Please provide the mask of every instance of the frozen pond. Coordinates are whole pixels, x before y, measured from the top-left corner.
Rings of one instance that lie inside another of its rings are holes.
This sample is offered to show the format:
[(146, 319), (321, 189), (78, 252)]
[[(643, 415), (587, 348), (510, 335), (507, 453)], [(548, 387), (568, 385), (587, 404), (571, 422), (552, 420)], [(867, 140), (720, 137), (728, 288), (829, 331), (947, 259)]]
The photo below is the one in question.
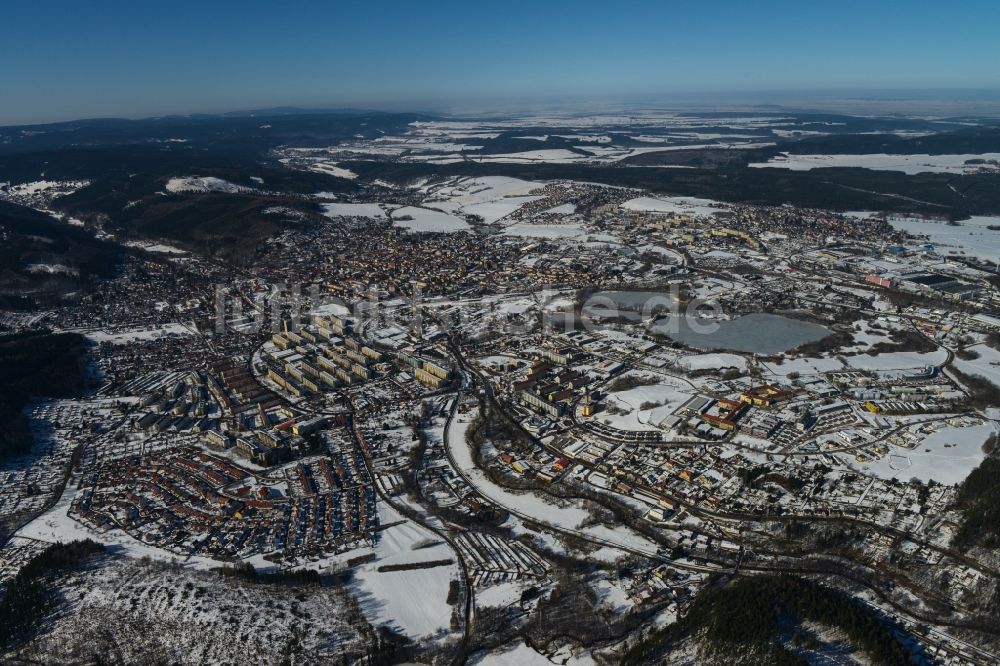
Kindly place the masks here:
[(662, 333), (675, 340), (695, 349), (735, 351), (768, 355), (788, 351), (806, 343), (817, 341), (829, 334), (829, 330), (820, 325), (772, 314), (755, 313), (728, 320), (715, 321), (707, 320), (688, 321), (686, 317), (673, 317), (661, 320), (651, 327), (652, 331)]
[(627, 321), (638, 322), (653, 315), (671, 311), (672, 305), (675, 301), (669, 293), (653, 291), (600, 291), (588, 296), (581, 311), (591, 319), (612, 319), (619, 318)]

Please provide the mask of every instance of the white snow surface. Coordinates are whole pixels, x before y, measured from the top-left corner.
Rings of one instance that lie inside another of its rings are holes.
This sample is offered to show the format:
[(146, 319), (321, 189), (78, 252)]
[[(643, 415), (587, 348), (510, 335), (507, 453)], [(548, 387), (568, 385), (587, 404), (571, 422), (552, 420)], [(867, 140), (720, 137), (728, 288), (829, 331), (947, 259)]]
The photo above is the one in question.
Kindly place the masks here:
[(979, 358), (969, 361), (955, 357), (952, 364), (960, 371), (969, 375), (977, 375), (983, 377), (1000, 387), (1000, 352), (984, 344), (980, 344), (968, 349), (979, 354)]
[(904, 230), (913, 235), (926, 236), (936, 247), (937, 253), (942, 255), (955, 254), (963, 254), (992, 262), (1000, 262), (1000, 231), (988, 229), (992, 226), (1000, 226), (1000, 216), (973, 216), (954, 225), (945, 222), (903, 217), (889, 217), (888, 221), (893, 227)]
[(888, 154), (864, 154), (858, 155), (846, 154), (824, 155), (791, 155), (784, 153), (765, 162), (752, 163), (748, 166), (759, 168), (770, 167), (800, 171), (832, 167), (857, 167), (875, 170), (900, 171), (910, 175), (927, 172), (960, 174), (977, 170), (982, 165), (966, 165), (965, 161), (975, 159), (1000, 160), (1000, 153), (935, 155), (923, 154), (908, 155)]
[(689, 197), (644, 197), (635, 198), (623, 203), (622, 207), (628, 210), (639, 211), (669, 213), (681, 215), (687, 214), (692, 215), (709, 216), (726, 209), (726, 204), (708, 199)]
[[(392, 211), (392, 218), (395, 225), (409, 230), (413, 232), (441, 232), (446, 233), (464, 231), (469, 229), (468, 223), (460, 217), (437, 210), (412, 206), (407, 206)], [(404, 220), (403, 216), (413, 218)]]
[(100, 330), (88, 332), (84, 336), (95, 342), (108, 342), (116, 345), (145, 340), (153, 340), (172, 335), (191, 335), (195, 332), (186, 325), (178, 323), (171, 323), (158, 326), (116, 330)]
[(525, 204), (540, 199), (539, 195), (529, 195), (543, 184), (500, 175), (474, 178), (462, 177), (422, 188), (429, 192), (424, 204), (429, 207), (453, 214), (473, 214), (481, 216), (486, 224), (491, 224), (509, 215)]
[(975, 426), (961, 427), (947, 426), (939, 429), (925, 438), (912, 449), (891, 446), (888, 454), (877, 461), (862, 464), (851, 461), (852, 465), (867, 473), (886, 479), (896, 478), (904, 482), (914, 477), (924, 482), (931, 480), (944, 484), (957, 484), (962, 482), (974, 468), (978, 466), (986, 456), (981, 447), (986, 440), (998, 427), (993, 423), (983, 423)]
[[(377, 558), (355, 569), (351, 586), (369, 621), (395, 629), (414, 639), (440, 637), (450, 632), (451, 607), (446, 600), (451, 580), (459, 577), (456, 555), (447, 544), (432, 532), (408, 520), (381, 531), (374, 551)], [(378, 568), (387, 565), (411, 564), (447, 559), (453, 560), (452, 565), (401, 571), (379, 572)], [(402, 515), (382, 503), (378, 506), (381, 524), (391, 524), (402, 520)], [(414, 549), (415, 544), (438, 542), (434, 545)]]
[(318, 162), (310, 165), (311, 170), (346, 179), (353, 180), (357, 178), (357, 174), (345, 168), (339, 166), (335, 163), (322, 162)]
[(916, 352), (891, 352), (879, 354), (875, 356), (864, 354), (844, 357), (848, 364), (857, 369), (876, 370), (918, 369), (930, 365), (941, 365), (947, 358), (947, 351), (939, 349), (933, 352), (922, 353)]
[(187, 176), (171, 178), (166, 185), (166, 190), (171, 193), (184, 192), (219, 192), (228, 193), (251, 192), (253, 188), (242, 186), (214, 177)]
[(537, 224), (518, 222), (504, 228), (503, 233), (509, 236), (555, 239), (562, 238), (570, 239), (575, 238), (584, 238), (588, 235), (580, 223), (556, 224)]
[(385, 218), (387, 213), (376, 203), (335, 203), (325, 203), (321, 205), (324, 215), (331, 218), (342, 217), (356, 217)]

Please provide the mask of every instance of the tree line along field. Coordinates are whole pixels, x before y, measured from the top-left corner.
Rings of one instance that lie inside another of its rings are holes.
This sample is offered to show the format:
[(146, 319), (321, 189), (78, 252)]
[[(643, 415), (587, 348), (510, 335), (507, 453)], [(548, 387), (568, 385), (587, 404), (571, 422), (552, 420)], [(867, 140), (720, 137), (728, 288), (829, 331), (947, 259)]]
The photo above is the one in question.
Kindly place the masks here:
[(691, 196), (716, 200), (778, 206), (789, 204), (801, 207), (843, 211), (860, 210), (878, 210), (890, 213), (931, 216), (959, 220), (969, 216), (1000, 213), (1000, 191), (996, 176), (923, 173), (917, 175), (853, 168), (819, 169), (808, 171), (742, 168), (702, 169), (658, 167), (632, 168), (570, 164), (512, 164), (465, 162), (449, 164), (396, 163), (368, 161), (349, 161), (341, 164), (361, 177), (403, 183), (429, 176), (505, 176), (530, 180), (574, 180), (643, 189), (660, 194)]
[(954, 547), (966, 549), (976, 546), (996, 549), (1000, 544), (1000, 460), (997, 449), (998, 437), (994, 435), (983, 445), (988, 455), (977, 468), (972, 471), (962, 484), (955, 502), (962, 511), (962, 522), (952, 541)]

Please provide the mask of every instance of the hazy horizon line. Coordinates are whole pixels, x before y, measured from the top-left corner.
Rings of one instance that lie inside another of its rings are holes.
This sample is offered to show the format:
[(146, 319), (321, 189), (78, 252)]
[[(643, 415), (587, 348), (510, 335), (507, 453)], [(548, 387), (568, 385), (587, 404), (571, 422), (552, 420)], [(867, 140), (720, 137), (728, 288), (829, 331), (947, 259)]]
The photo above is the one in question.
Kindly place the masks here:
[[(940, 114), (1000, 117), (1000, 87), (938, 87), (916, 88), (859, 87), (831, 89), (720, 90), (694, 90), (665, 93), (605, 94), (576, 94), (542, 95), (538, 94), (479, 96), (462, 99), (432, 99), (371, 100), (234, 105), (225, 107), (211, 106), (160, 111), (138, 110), (130, 113), (21, 118), (0, 121), (0, 127), (24, 127), (107, 120), (138, 121), (176, 117), (181, 118), (235, 116), (298, 111), (308, 113), (344, 113), (355, 112), (410, 113), (449, 116), (473, 116), (484, 118), (536, 113), (541, 111), (571, 113), (684, 111), (691, 112), (736, 111), (763, 112), (769, 107), (786, 112), (808, 112), (853, 114), (878, 113), (889, 115)], [(906, 113), (892, 107), (896, 104), (906, 104)]]

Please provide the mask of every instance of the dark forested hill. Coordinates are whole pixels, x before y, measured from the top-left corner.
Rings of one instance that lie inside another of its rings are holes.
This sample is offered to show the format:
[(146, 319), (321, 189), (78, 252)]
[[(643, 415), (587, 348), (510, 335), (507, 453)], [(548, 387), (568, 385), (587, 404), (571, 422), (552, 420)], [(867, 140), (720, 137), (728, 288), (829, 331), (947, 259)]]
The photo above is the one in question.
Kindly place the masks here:
[(65, 293), (78, 290), (92, 279), (111, 277), (123, 252), (122, 247), (95, 238), (91, 232), (59, 221), (49, 215), (29, 208), (0, 201), (0, 305), (16, 309), (26, 309), (56, 301)]
[(705, 662), (768, 666), (782, 665), (801, 666), (816, 662), (811, 658), (824, 649), (823, 641), (804, 625), (836, 629), (846, 638), (846, 647), (853, 652), (863, 653), (870, 663), (886, 666), (898, 666), (920, 663), (885, 620), (847, 594), (807, 579), (791, 576), (768, 575), (740, 578), (732, 582), (710, 586), (701, 592), (683, 617), (677, 622), (653, 633), (627, 651), (623, 659), (624, 664), (656, 663), (661, 656), (683, 641), (693, 641), (699, 645), (699, 657)]
[(80, 395), (85, 387), (85, 338), (75, 333), (30, 332), (12, 335), (0, 336), (0, 433), (0, 460), (25, 453), (30, 449), (31, 439), (27, 421), (22, 412), (24, 408), (31, 400), (44, 397), (70, 397)]

